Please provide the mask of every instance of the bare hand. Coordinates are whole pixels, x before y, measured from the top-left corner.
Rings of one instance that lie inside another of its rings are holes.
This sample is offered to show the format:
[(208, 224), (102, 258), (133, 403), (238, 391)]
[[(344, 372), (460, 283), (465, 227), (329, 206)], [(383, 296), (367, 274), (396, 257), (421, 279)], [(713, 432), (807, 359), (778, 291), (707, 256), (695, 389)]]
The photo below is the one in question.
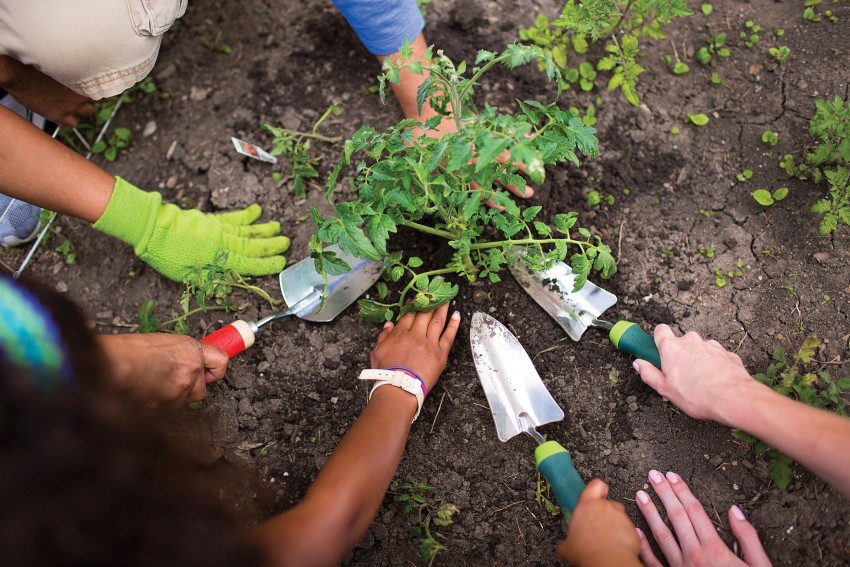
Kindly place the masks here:
[(637, 565), (640, 548), (640, 542), (634, 525), (629, 519), (622, 504), (607, 499), (608, 485), (600, 479), (593, 479), (583, 491), (570, 520), (568, 537), (559, 544), (557, 552), (560, 558), (575, 566), (608, 565), (629, 565), (629, 558), (633, 559), (632, 563)]
[(99, 335), (98, 339), (106, 354), (111, 367), (117, 389), (127, 393), (134, 398), (153, 407), (164, 406), (178, 409), (190, 403), (203, 400), (206, 394), (206, 384), (223, 378), (229, 360), (227, 354), (219, 348), (187, 336), (162, 333), (144, 334)]
[[(755, 530), (737, 506), (732, 507), (728, 514), (731, 529), (740, 544), (744, 557), (743, 561), (734, 555), (718, 535), (714, 525), (680, 476), (670, 471), (666, 476), (653, 469), (648, 475), (652, 485), (665, 508), (674, 530), (675, 537), (660, 516), (656, 507), (646, 492), (640, 490), (636, 495), (636, 501), (641, 512), (647, 521), (654, 537), (670, 567), (689, 566), (771, 566), (770, 562), (766, 555)], [(640, 532), (641, 546), (640, 557), (646, 567), (661, 567), (662, 565), (654, 555), (644, 534)]]
[(425, 381), (428, 391), (432, 389), (446, 365), (448, 354), (455, 339), (460, 323), (460, 316), (458, 312), (453, 313), (447, 324), (448, 302), (429, 312), (407, 313), (401, 317), (397, 324), (387, 322), (377, 338), (377, 343), (370, 356), (371, 368), (385, 368), (391, 366), (404, 366), (414, 371)]
[(716, 341), (702, 339), (698, 333), (690, 332), (677, 338), (668, 326), (663, 324), (656, 327), (654, 337), (662, 362), (663, 372), (648, 362), (641, 360), (635, 361), (635, 365), (643, 381), (690, 416), (699, 419), (708, 419), (731, 425), (724, 420), (720, 411), (723, 399), (732, 395), (737, 389), (751, 385), (754, 381), (737, 355), (727, 351)]
[(95, 109), (94, 102), (91, 98), (77, 93), (31, 66), (23, 64), (10, 56), (0, 55), (0, 77), (2, 77), (2, 86), (23, 106), (60, 125), (72, 127), (77, 125), (80, 120), (92, 114)]

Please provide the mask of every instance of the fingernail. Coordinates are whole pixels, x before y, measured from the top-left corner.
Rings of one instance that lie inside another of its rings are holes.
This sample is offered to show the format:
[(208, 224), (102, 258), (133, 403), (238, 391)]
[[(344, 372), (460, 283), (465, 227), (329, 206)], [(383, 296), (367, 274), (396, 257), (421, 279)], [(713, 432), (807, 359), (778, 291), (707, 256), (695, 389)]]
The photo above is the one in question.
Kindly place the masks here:
[(662, 482), (664, 477), (663, 476), (659, 471), (653, 469), (649, 473), (649, 477), (652, 482), (656, 484), (658, 484)]
[(534, 195), (534, 191), (532, 187), (526, 184), (525, 189), (525, 198), (530, 197)]
[(639, 538), (642, 540), (646, 539), (644, 534), (640, 528), (635, 527), (635, 529)]
[(735, 518), (742, 521), (746, 519), (745, 516), (742, 511), (737, 505), (733, 505), (731, 508), (732, 513)]
[(679, 475), (671, 471), (670, 471), (666, 473), (666, 477), (671, 484), (673, 484), (678, 483), (681, 479)]
[(646, 504), (650, 502), (650, 498), (646, 492), (642, 490), (641, 490), (636, 493), (636, 497), (639, 502), (643, 504)]
[(636, 360), (632, 362), (632, 365), (635, 371), (639, 373), (640, 373), (640, 369), (637, 361)]
[(393, 323), (388, 321), (384, 323), (383, 328), (385, 328), (385, 329), (390, 327), (393, 326)]
[(451, 316), (451, 319), (454, 320), (458, 320), (460, 319), (460, 315), (459, 311), (454, 311)]

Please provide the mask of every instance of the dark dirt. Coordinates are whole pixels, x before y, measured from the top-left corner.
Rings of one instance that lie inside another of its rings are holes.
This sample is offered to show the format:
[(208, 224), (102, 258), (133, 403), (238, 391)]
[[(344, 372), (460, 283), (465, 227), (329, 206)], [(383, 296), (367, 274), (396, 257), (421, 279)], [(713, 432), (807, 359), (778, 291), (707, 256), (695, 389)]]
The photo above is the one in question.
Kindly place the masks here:
[[(678, 331), (696, 330), (737, 351), (752, 372), (764, 370), (776, 345), (795, 350), (809, 334), (827, 341), (819, 360), (845, 362), (850, 354), (850, 230), (844, 225), (831, 237), (819, 237), (811, 205), (825, 187), (789, 179), (776, 163), (784, 152), (801, 157), (816, 98), (848, 97), (850, 4), (829, 4), (839, 21), (804, 24), (802, 2), (715, 2), (712, 16), (695, 15), (669, 25), (669, 40), (645, 41), (639, 108), (631, 107), (618, 92), (563, 93), (562, 105), (583, 107), (602, 96), (597, 127), (601, 156), (580, 168), (553, 169), (532, 200), (550, 214), (575, 210), (616, 251), (620, 271), (603, 285), (620, 298), (612, 313), (645, 326), (671, 322)], [(786, 493), (772, 487), (767, 464), (733, 439), (725, 427), (690, 419), (641, 383), (628, 357), (613, 350), (603, 333), (591, 330), (576, 344), (508, 277), (498, 285), (465, 285), (455, 303), (464, 320), (446, 371), (414, 428), (397, 478), (422, 480), (433, 486), (433, 498), (455, 503), (461, 510), (455, 525), (437, 529), (446, 548), (436, 565), (558, 565), (554, 550), (565, 531), (565, 520), (548, 514), (534, 500), (536, 478), (529, 439), (499, 443), (469, 352), (468, 323), (473, 311), (488, 311), (515, 331), (568, 418), (543, 429), (571, 449), (577, 468), (585, 478), (602, 477), (639, 526), (645, 526), (632, 499), (651, 468), (681, 472), (701, 500), (726, 541), (732, 542), (725, 511), (737, 503), (755, 525), (776, 565), (850, 564), (850, 508), (846, 500), (799, 466)], [(261, 122), (308, 129), (333, 100), (345, 110), (321, 126), (324, 133), (346, 137), (364, 123), (384, 128), (401, 118), (397, 105), (366, 93), (380, 67), (328, 2), (275, 3), (249, 0), (193, 4), (167, 37), (155, 71), (159, 92), (121, 109), (115, 123), (134, 129), (134, 144), (106, 169), (175, 200), (216, 212), (261, 202), (265, 219), (278, 219), (292, 239), (291, 262), (306, 256), (310, 205), (330, 210), (317, 188), (301, 201), (271, 180), (272, 167), (234, 153), (230, 135), (271, 146)], [(356, 382), (378, 330), (360, 321), (353, 307), (328, 325), (285, 319), (261, 334), (255, 347), (233, 361), (225, 380), (213, 386), (201, 412), (212, 419), (217, 468), (240, 466), (259, 477), (263, 490), (246, 489), (244, 483), (220, 486), (219, 493), (249, 523), (278, 513), (299, 500), (324, 461), (365, 404), (367, 392)], [(59, 224), (80, 253), (76, 264), (67, 266), (52, 245), (42, 248), (31, 271), (86, 307), (99, 332), (127, 332), (136, 323), (138, 306), (152, 298), (162, 319), (178, 308), (182, 286), (159, 277), (124, 246), (69, 218)], [(502, 48), (541, 11), (556, 13), (555, 2), (434, 0), (428, 11), (426, 37), (456, 60), (473, 58), (477, 50)], [(409, 520), (389, 495), (368, 533), (345, 562), (351, 565), (417, 565), (417, 544), (408, 539)], [(497, 71), (486, 79), (479, 98), (510, 109), (516, 97), (552, 101), (555, 91), (534, 67)], [(732, 57), (714, 63), (726, 82), (714, 88), (692, 54), (710, 34), (728, 30)], [(766, 210), (750, 197), (755, 187), (790, 187), (788, 199)], [(190, 321), (196, 337), (233, 319), (233, 315), (213, 312)], [(270, 307), (248, 294), (236, 296), (243, 319), (269, 314)], [(748, 18), (763, 26), (762, 42), (748, 50), (736, 38)], [(691, 66), (690, 74), (676, 78), (663, 65), (674, 46)], [(234, 50), (230, 56), (208, 50), (200, 40), (219, 31)], [(341, 148), (317, 145), (322, 180), (338, 157)], [(590, 208), (584, 197), (592, 189), (615, 196), (614, 205)], [(714, 270), (733, 271), (740, 259), (744, 273), (721, 288), (714, 284)], [(773, 64), (766, 48), (783, 44), (792, 49), (787, 65)], [(767, 128), (779, 133), (780, 144), (769, 158), (759, 138)], [(712, 121), (703, 129), (684, 124), (687, 112), (706, 112)], [(433, 246), (402, 232), (395, 247)], [(748, 167), (756, 174), (743, 185), (734, 176)], [(276, 277), (259, 283), (277, 296)], [(157, 133), (144, 138), (143, 127), (154, 119)], [(834, 374), (847, 375), (847, 366), (826, 366)], [(779, 26), (787, 30), (780, 43), (771, 33)], [(711, 245), (717, 254), (711, 259), (698, 251)], [(21, 252), (2, 255), (13, 266)]]

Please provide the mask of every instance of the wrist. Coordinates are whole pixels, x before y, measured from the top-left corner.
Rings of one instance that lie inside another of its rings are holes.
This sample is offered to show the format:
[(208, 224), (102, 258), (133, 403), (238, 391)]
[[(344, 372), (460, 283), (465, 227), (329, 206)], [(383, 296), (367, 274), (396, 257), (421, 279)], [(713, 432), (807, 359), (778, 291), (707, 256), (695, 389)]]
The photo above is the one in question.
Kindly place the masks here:
[(416, 411), (413, 417), (412, 422), (416, 420), (421, 410), (425, 397), (425, 391), (424, 384), (420, 378), (411, 376), (410, 371), (398, 370), (376, 369), (366, 369), (361, 372), (358, 379), (372, 381), (372, 385), (368, 395), (370, 401), (375, 393), (388, 388), (404, 393), (415, 400), (416, 404)]
[(134, 186), (120, 177), (116, 177), (114, 187), (106, 208), (101, 216), (93, 225), (95, 229), (117, 238), (135, 247), (140, 243), (148, 242), (153, 232), (158, 210), (161, 204), (161, 194), (154, 192), (146, 192)]
[(713, 405), (713, 411), (712, 420), (732, 428), (745, 429), (748, 425), (746, 421), (749, 415), (758, 415), (761, 405), (760, 401), (770, 397), (775, 393), (772, 389), (749, 376), (748, 379), (739, 381), (736, 387), (728, 389)]

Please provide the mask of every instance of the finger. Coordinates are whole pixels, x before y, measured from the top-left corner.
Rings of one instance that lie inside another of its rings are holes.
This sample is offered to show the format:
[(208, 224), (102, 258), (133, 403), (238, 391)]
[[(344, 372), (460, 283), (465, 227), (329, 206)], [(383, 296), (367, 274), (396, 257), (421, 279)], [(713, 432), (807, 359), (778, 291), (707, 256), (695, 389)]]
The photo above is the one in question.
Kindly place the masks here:
[(657, 345), (659, 340), (663, 338), (674, 338), (675, 336), (671, 329), (668, 325), (664, 324), (660, 324), (655, 327), (654, 333), (654, 338)]
[(269, 222), (247, 225), (232, 225), (224, 224), (224, 226), (230, 227), (236, 235), (249, 238), (266, 237), (272, 237), (280, 235), (281, 229), (281, 224), (277, 221), (267, 221)]
[(221, 213), (217, 213), (215, 216), (220, 222), (235, 225), (247, 225), (252, 223), (258, 219), (262, 213), (262, 209), (259, 204), (254, 203), (242, 210)]
[(93, 101), (89, 102), (80, 105), (76, 111), (77, 115), (82, 118), (90, 116), (94, 113), (96, 108)]
[(755, 528), (748, 522), (740, 508), (737, 506), (732, 506), (728, 514), (731, 528), (733, 533), (741, 546), (742, 551), (745, 562), (751, 567), (766, 567), (772, 565), (765, 552)]
[(229, 254), (226, 262), (226, 266), (234, 269), (241, 275), (256, 276), (274, 275), (280, 273), (286, 265), (286, 259), (282, 256), (274, 256), (257, 258), (251, 257), (236, 253)]
[(446, 323), (448, 311), (448, 302), (447, 302), (440, 305), (433, 311), (432, 316), (428, 324), (426, 336), (438, 343)]
[(381, 344), (392, 332), (395, 326), (391, 321), (387, 321), (384, 325), (376, 340), (376, 346)]
[(658, 392), (662, 387), (666, 378), (666, 377), (662, 371), (649, 362), (641, 359), (637, 359), (633, 361), (633, 366), (639, 374), (642, 381), (649, 386)]
[(415, 318), (415, 312), (409, 311), (400, 317), (397, 323), (396, 322), (396, 327), (402, 330), (406, 331), (410, 330), (414, 322)]
[(183, 404), (193, 403), (202, 401), (206, 395), (206, 382), (200, 374), (195, 380)]
[(205, 382), (208, 383), (216, 381), (224, 377), (228, 365), (229, 359), (227, 353), (218, 347), (208, 343), (198, 341), (198, 345), (201, 351), (205, 373)]
[(445, 351), (450, 350), (454, 342), (459, 328), (461, 317), (459, 311), (454, 311), (450, 317), (449, 322), (440, 338), (440, 347)]
[(291, 242), (289, 238), (285, 236), (278, 236), (267, 238), (250, 238), (237, 236), (223, 230), (221, 242), (224, 247), (234, 253), (253, 258), (260, 258), (280, 254), (289, 249)]
[(577, 503), (593, 499), (605, 499), (607, 496), (609, 491), (609, 487), (605, 482), (598, 478), (595, 478), (590, 481), (582, 492)]
[(640, 558), (644, 566), (645, 567), (663, 567), (660, 561), (655, 557), (648, 540), (643, 532), (640, 528), (635, 528), (639, 537), (640, 545)]
[(646, 520), (654, 537), (666, 559), (670, 565), (681, 565), (682, 552), (674, 536), (661, 517), (655, 505), (649, 496), (645, 491), (641, 490), (636, 493), (635, 499), (642, 514)]
[(413, 332), (422, 336), (424, 340), (427, 336), (429, 325), (434, 316), (435, 311), (421, 311), (417, 312), (412, 326), (410, 330)]
[(704, 508), (690, 490), (687, 485), (678, 474), (671, 471), (665, 475), (673, 491), (684, 508), (696, 534), (700, 542), (704, 543), (719, 539), (717, 532), (713, 524), (705, 512)]
[(665, 508), (667, 516), (671, 523), (674, 531), (683, 551), (695, 548), (700, 545), (693, 526), (683, 505), (665, 477), (658, 470), (650, 470), (649, 477), (655, 491)]

